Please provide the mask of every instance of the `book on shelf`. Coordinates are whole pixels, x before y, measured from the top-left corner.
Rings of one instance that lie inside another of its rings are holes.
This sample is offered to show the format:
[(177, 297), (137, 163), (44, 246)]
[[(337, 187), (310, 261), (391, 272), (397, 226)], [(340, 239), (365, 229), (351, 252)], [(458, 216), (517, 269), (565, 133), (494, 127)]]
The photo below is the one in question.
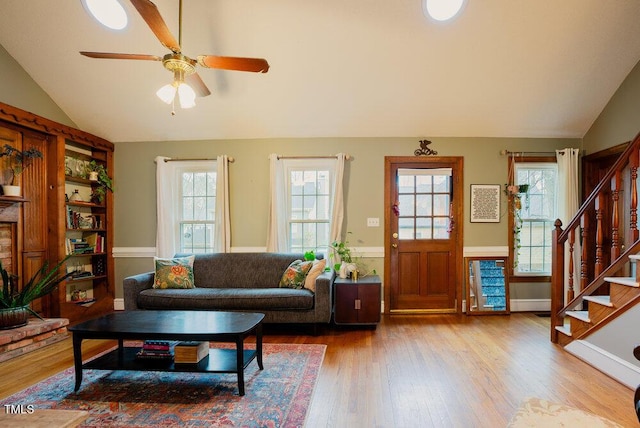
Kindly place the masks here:
[(197, 363), (209, 355), (209, 342), (189, 341), (178, 342), (174, 348), (174, 363)]
[(72, 210), (71, 207), (67, 206), (67, 229), (100, 229), (96, 226), (99, 222), (101, 226), (103, 224), (101, 216), (97, 216), (93, 214), (89, 213)]
[(76, 255), (89, 254), (94, 253), (95, 247), (89, 245), (85, 239), (81, 238), (67, 238), (65, 242), (66, 253), (67, 255), (71, 254)]
[(104, 252), (104, 236), (98, 234), (97, 232), (93, 232), (93, 233), (86, 235), (84, 238), (90, 247), (93, 247), (95, 251), (93, 252), (97, 253), (101, 253)]

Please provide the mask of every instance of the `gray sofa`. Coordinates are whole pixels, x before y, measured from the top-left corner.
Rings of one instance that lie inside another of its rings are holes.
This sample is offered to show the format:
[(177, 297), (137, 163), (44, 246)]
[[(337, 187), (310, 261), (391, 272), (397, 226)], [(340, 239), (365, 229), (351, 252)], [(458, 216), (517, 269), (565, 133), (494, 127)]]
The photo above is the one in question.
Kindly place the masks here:
[(216, 253), (214, 254), (196, 254), (193, 268), (195, 289), (153, 289), (154, 273), (149, 272), (128, 277), (123, 281), (125, 310), (214, 310), (260, 312), (265, 314), (264, 323), (329, 323), (331, 319), (332, 291), (335, 274), (333, 270), (320, 274), (315, 283), (315, 293), (306, 289), (279, 288), (278, 284), (284, 272), (292, 261), (303, 258), (303, 254), (275, 253)]

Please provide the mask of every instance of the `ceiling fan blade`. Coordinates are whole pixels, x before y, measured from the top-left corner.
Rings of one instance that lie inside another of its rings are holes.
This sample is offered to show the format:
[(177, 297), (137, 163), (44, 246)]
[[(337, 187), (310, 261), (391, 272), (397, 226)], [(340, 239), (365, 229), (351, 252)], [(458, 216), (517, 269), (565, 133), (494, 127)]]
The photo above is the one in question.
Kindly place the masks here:
[(157, 56), (153, 55), (139, 54), (113, 53), (91, 52), (82, 51), (79, 53), (90, 58), (111, 59), (121, 59), (140, 60), (144, 60), (161, 61), (162, 57)]
[(178, 41), (174, 38), (154, 3), (149, 0), (131, 0), (131, 2), (156, 36), (163, 45), (175, 53), (180, 53), (181, 49)]
[(207, 55), (199, 55), (197, 58), (199, 64), (204, 67), (231, 70), (266, 73), (269, 69), (269, 64), (265, 59), (255, 58), (230, 57)]
[(201, 97), (205, 97), (211, 94), (210, 90), (208, 89), (206, 85), (197, 72), (195, 72), (185, 77), (185, 81), (193, 88), (197, 95)]

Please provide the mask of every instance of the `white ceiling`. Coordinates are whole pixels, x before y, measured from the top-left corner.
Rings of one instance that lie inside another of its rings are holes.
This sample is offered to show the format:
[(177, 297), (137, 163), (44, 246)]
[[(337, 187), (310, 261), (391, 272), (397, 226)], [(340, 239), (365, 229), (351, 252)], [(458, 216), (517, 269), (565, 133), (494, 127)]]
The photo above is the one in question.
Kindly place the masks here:
[[(182, 53), (192, 57), (202, 54), (267, 58), (272, 68), (265, 74), (198, 68), (198, 72), (213, 94), (197, 100), (197, 106), (190, 110), (176, 109), (176, 116), (170, 116), (171, 107), (159, 101), (154, 92), (173, 78), (159, 62), (91, 59), (79, 55), (80, 50), (161, 55), (168, 54), (129, 2), (122, 0), (131, 20), (128, 28), (120, 32), (108, 31), (87, 15), (79, 0), (0, 0), (0, 43), (80, 128), (115, 142), (215, 139), (304, 137), (582, 137), (640, 57), (640, 0), (469, 0), (461, 16), (446, 25), (425, 19), (420, 0), (184, 0)], [(178, 0), (154, 0), (169, 27), (178, 39)]]

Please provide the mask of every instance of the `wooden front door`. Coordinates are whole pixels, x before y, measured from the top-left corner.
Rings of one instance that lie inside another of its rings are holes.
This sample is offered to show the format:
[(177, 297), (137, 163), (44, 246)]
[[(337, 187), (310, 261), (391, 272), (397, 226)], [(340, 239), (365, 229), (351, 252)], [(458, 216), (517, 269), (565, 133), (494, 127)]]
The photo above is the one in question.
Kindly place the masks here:
[(463, 157), (437, 157), (429, 158), (407, 157), (385, 157), (385, 285), (385, 313), (398, 313), (461, 312), (462, 276), (462, 177)]

